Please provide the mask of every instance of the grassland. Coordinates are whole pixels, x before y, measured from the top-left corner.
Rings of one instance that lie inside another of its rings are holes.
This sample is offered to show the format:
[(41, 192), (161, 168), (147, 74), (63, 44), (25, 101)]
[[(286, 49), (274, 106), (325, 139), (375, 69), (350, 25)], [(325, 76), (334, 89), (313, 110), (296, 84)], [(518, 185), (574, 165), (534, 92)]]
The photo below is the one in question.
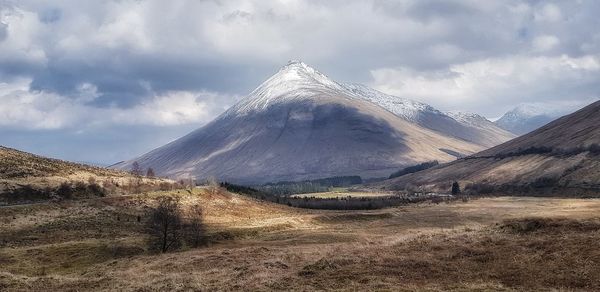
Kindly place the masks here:
[[(196, 189), (189, 190), (4, 207), (0, 207), (0, 290), (141, 290), (421, 290), (439, 291), (446, 290), (576, 290), (587, 291), (600, 289), (600, 199), (492, 198), (437, 204), (422, 204), (371, 211), (333, 211), (296, 209), (255, 200), (234, 194)], [(156, 255), (146, 251), (143, 223), (147, 211), (159, 196), (178, 196), (186, 206), (199, 201), (204, 207), (209, 243), (206, 247)]]
[(352, 197), (361, 198), (380, 197), (384, 197), (393, 196), (394, 194), (393, 192), (379, 191), (368, 192), (362, 191), (350, 191), (344, 188), (336, 189), (328, 192), (309, 193), (292, 195), (292, 197), (302, 198), (304, 197), (327, 198), (333, 198)]
[[(0, 206), (23, 203), (41, 202), (53, 198), (59, 197), (56, 191), (61, 184), (67, 183), (72, 185), (81, 183), (87, 186), (91, 184), (104, 188), (102, 193), (119, 194), (136, 193), (146, 190), (171, 189), (176, 185), (174, 181), (161, 178), (152, 178), (141, 176), (135, 176), (127, 172), (97, 167), (44, 157), (0, 146)], [(87, 192), (91, 195), (98, 195)]]

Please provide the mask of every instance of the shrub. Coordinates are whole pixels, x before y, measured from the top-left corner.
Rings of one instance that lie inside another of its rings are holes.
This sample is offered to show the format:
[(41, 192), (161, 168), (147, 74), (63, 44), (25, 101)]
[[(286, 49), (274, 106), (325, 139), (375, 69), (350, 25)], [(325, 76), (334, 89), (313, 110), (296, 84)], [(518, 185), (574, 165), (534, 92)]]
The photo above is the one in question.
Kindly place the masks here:
[(73, 189), (70, 183), (66, 182), (62, 182), (58, 188), (57, 187), (56, 194), (57, 196), (63, 199), (71, 199), (73, 196)]
[(95, 196), (99, 196), (102, 197), (106, 196), (107, 192), (106, 189), (105, 189), (98, 184), (94, 182), (95, 183), (88, 184), (87, 189), (89, 193)]
[(454, 181), (452, 185), (451, 190), (452, 195), (456, 195), (460, 194), (461, 190), (460, 192), (460, 187), (458, 183), (458, 182)]

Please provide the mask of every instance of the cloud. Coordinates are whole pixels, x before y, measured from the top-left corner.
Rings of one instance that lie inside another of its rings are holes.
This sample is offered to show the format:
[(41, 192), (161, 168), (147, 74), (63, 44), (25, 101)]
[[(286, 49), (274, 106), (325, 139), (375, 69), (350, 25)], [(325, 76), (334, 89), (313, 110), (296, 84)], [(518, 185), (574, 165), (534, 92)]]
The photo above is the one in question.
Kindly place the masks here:
[(540, 102), (577, 101), (581, 105), (600, 97), (600, 57), (591, 55), (574, 58), (564, 55), (555, 57), (539, 57), (509, 56), (501, 58), (493, 58), (461, 64), (455, 64), (446, 69), (427, 72), (417, 72), (408, 68), (383, 68), (371, 71), (373, 78), (373, 86), (382, 91), (402, 97), (416, 99), (443, 108), (457, 109), (474, 111), (490, 116), (496, 116), (519, 103), (528, 102)]
[(54, 93), (43, 91), (32, 91), (29, 87), (31, 80), (23, 79), (13, 83), (0, 83), (0, 103), (4, 106), (0, 107), (0, 126), (13, 128), (40, 129), (51, 129), (74, 128), (84, 129), (92, 127), (115, 127), (139, 125), (164, 126), (169, 126), (193, 124), (200, 125), (214, 118), (215, 114), (223, 110), (219, 102), (230, 98), (216, 93), (206, 92), (170, 91), (163, 94), (147, 97), (144, 102), (128, 108), (121, 108), (113, 106), (99, 108), (90, 104), (100, 95), (96, 87), (88, 83), (81, 84), (77, 87), (79, 93), (76, 98), (65, 97)]
[(562, 14), (560, 9), (557, 5), (550, 3), (546, 4), (545, 4), (538, 9), (534, 14), (534, 16), (536, 21), (557, 22), (561, 20), (562, 20)]
[[(115, 133), (119, 129), (134, 131), (130, 135), (142, 134), (136, 128), (172, 139), (173, 127), (192, 129), (205, 123), (235, 101), (236, 97), (246, 95), (290, 59), (301, 59), (337, 80), (371, 84), (387, 92), (423, 100), (443, 110), (461, 109), (496, 117), (514, 103), (555, 101), (562, 98), (583, 102), (599, 95), (597, 70), (593, 69), (600, 55), (600, 34), (595, 28), (600, 26), (600, 2), (592, 0), (564, 1), (389, 0), (323, 1), (300, 0), (270, 1), (247, 0), (207, 1), (184, 0), (171, 3), (155, 0), (82, 1), (72, 0), (41, 2), (36, 0), (0, 1), (0, 85), (2, 107), (0, 111), (0, 144), (12, 143), (6, 131), (48, 131), (66, 133), (97, 130), (98, 136), (108, 131), (115, 140), (104, 142), (107, 150), (94, 155), (111, 155), (122, 136)], [(144, 142), (150, 147), (159, 146), (164, 140), (149, 139)], [(63, 145), (76, 138), (67, 134)]]
[(532, 44), (534, 52), (535, 51), (547, 51), (552, 49), (557, 46), (560, 42), (560, 41), (557, 37), (550, 35), (543, 35), (537, 37), (533, 39)]

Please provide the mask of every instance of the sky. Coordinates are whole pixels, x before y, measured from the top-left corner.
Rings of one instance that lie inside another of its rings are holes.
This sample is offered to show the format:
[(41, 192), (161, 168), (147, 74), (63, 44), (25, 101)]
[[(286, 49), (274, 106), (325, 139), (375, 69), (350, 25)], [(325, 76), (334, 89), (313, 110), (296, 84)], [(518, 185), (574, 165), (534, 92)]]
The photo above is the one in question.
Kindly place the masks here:
[(131, 158), (167, 143), (207, 123), (256, 87), (292, 59), (299, 59), (338, 81), (362, 83), (389, 94), (425, 102), (439, 109), (475, 112), (490, 118), (498, 117), (518, 104), (529, 103), (570, 111), (600, 98), (600, 1), (516, 1), (345, 0), (267, 1), (231, 0), (155, 1), (133, 0), (104, 1), (60, 0), (54, 1), (0, 0), (0, 144), (34, 153), (73, 161), (108, 164)]

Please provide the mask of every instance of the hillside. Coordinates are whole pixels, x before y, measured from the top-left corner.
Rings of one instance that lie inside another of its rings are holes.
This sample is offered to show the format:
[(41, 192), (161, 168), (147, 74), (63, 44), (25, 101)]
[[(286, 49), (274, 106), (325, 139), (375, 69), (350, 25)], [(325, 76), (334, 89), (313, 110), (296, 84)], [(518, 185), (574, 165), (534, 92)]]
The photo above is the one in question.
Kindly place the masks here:
[(576, 112), (558, 119), (539, 129), (505, 143), (463, 159), (420, 172), (400, 177), (383, 182), (376, 186), (387, 189), (402, 189), (418, 186), (434, 190), (448, 190), (452, 181), (460, 181), (463, 186), (470, 186), (474, 191), (551, 194), (560, 193), (566, 195), (600, 194), (600, 133), (600, 102), (596, 102)]
[(57, 159), (48, 158), (6, 147), (0, 146), (0, 179), (16, 179), (32, 177), (66, 176), (78, 173), (87, 173), (100, 176), (120, 176), (125, 175), (123, 172), (81, 164), (69, 162)]
[[(113, 170), (44, 157), (6, 147), (0, 146), (0, 205), (26, 203), (42, 201), (53, 199), (64, 198), (66, 193), (69, 197), (84, 197), (104, 195), (121, 194), (125, 192), (136, 192), (146, 189), (159, 188), (163, 183), (163, 188), (170, 187), (174, 182), (159, 178), (151, 178), (135, 176), (127, 172)], [(70, 189), (58, 191), (62, 183), (68, 184)]]
[(432, 160), (451, 161), (458, 156), (471, 154), (483, 149), (483, 146), (422, 127), (356, 95), (340, 84), (302, 62), (291, 62), (266, 81), (248, 96), (207, 125), (175, 141), (141, 156), (115, 166), (127, 171), (135, 160), (144, 168), (152, 167), (158, 174), (175, 178), (195, 177), (200, 179), (213, 176), (219, 179), (239, 183), (258, 183), (312, 179), (337, 176), (358, 175), (365, 177), (384, 177), (401, 167)]

